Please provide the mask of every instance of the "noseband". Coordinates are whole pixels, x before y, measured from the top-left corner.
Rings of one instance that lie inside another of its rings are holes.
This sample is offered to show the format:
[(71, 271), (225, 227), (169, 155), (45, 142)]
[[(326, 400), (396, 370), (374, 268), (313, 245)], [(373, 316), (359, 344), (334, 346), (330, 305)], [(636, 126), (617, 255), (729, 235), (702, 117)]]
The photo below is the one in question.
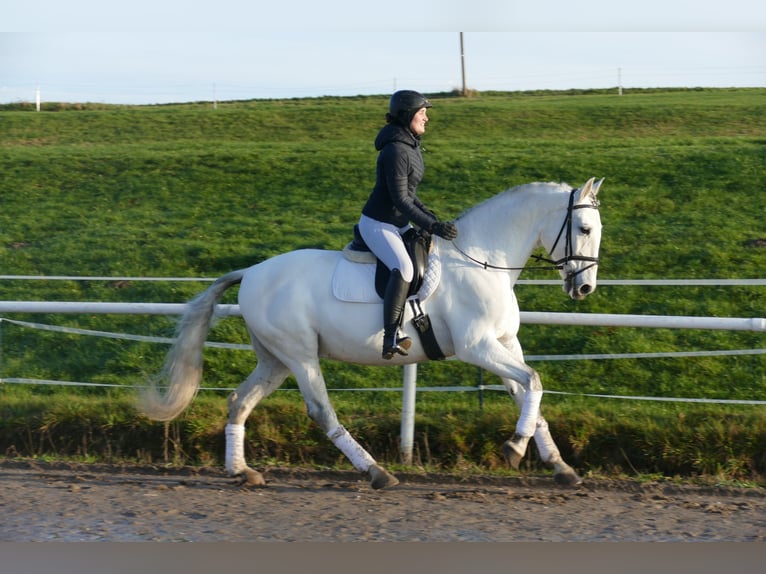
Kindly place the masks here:
[(598, 209), (600, 204), (595, 197), (591, 204), (574, 205), (574, 197), (578, 189), (573, 189), (570, 193), (566, 216), (564, 221), (550, 252), (554, 252), (562, 236), (566, 230), (565, 253), (563, 258), (554, 260), (537, 255), (532, 256), (535, 260), (550, 264), (550, 266), (542, 267), (504, 267), (491, 265), (487, 262), (482, 262), (470, 256), (453, 243), (458, 252), (471, 261), (484, 267), (484, 269), (507, 270), (540, 269), (553, 269), (560, 270), (565, 268), (566, 264), (572, 261), (586, 261), (592, 263), (579, 270), (568, 273), (566, 280), (570, 281), (579, 274), (597, 265), (600, 259), (596, 257), (590, 257), (573, 254), (572, 237), (572, 222), (574, 210), (587, 208)]

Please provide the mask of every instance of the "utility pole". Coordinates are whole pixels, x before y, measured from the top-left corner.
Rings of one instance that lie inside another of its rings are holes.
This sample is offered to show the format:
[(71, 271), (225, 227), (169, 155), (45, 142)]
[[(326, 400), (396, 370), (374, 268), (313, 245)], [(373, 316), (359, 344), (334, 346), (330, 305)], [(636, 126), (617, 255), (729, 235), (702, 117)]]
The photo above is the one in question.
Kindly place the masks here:
[(461, 60), (462, 82), (462, 95), (465, 97), (467, 94), (466, 76), (465, 67), (464, 42), (464, 36), (463, 32), (460, 32), (460, 46)]
[(618, 68), (618, 95), (621, 96), (623, 95), (622, 83), (621, 76), (622, 76), (621, 72), (621, 68)]

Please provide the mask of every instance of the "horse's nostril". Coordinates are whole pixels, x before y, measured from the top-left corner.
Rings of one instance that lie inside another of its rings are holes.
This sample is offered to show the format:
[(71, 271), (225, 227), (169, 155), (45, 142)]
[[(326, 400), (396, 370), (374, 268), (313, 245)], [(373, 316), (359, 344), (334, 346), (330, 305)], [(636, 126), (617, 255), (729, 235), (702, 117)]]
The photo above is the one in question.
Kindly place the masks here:
[(582, 295), (587, 295), (591, 292), (592, 288), (589, 284), (585, 284), (581, 286), (579, 290)]

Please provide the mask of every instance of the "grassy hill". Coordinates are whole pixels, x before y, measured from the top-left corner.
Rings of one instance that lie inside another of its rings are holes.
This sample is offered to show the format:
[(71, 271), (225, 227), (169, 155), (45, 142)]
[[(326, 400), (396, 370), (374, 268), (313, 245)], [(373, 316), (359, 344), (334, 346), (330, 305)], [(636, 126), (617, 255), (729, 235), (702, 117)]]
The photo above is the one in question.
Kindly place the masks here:
[[(153, 106), (49, 105), (40, 113), (25, 105), (0, 106), (0, 251), (4, 275), (147, 276), (211, 277), (298, 247), (342, 248), (374, 181), (375, 152), (372, 142), (386, 110), (387, 96), (253, 101)], [(577, 186), (592, 176), (607, 178), (601, 193), (604, 230), (600, 279), (695, 278), (760, 278), (766, 265), (763, 191), (766, 185), (766, 89), (645, 91), (617, 95), (603, 92), (484, 93), (470, 99), (435, 93), (425, 146), (426, 175), (418, 194), (445, 219), (507, 188), (531, 181), (565, 181)], [(766, 367), (761, 354), (710, 358), (537, 362), (547, 389), (576, 393), (766, 400)], [(686, 432), (684, 420), (715, 421), (721, 443), (766, 444), (763, 406), (722, 407), (632, 404), (548, 395), (544, 403), (561, 421), (563, 448), (590, 468), (637, 466), (667, 472), (662, 446), (646, 445), (647, 464), (636, 462), (638, 454), (602, 459), (603, 446), (586, 455), (594, 440), (575, 436), (606, 423), (603, 436), (619, 432), (613, 425), (633, 418), (637, 427), (657, 417), (672, 421), (675, 434)], [(160, 345), (31, 330), (3, 323), (0, 376), (139, 385), (158, 370), (166, 349)], [(766, 315), (766, 291), (761, 287), (602, 287), (580, 304), (566, 299), (558, 286), (518, 286), (517, 293), (523, 310), (750, 317)], [(764, 348), (763, 333), (679, 330), (583, 328), (524, 325), (520, 337), (528, 354), (613, 353)], [(1, 281), (0, 298), (7, 300), (130, 301), (183, 302), (205, 287), (203, 283), (115, 281)], [(1, 386), (8, 421), (36, 417), (46, 397), (76, 394), (88, 400), (113, 400), (126, 410), (127, 394), (119, 390)], [(17, 315), (8, 318), (99, 330), (162, 336), (172, 336), (173, 320), (165, 317)], [(484, 411), (478, 411), (475, 395), (420, 394), (419, 411), (439, 417), (453, 411), (501, 418), (493, 433), (510, 429), (516, 414), (507, 397), (489, 395)], [(205, 387), (235, 387), (255, 364), (251, 353), (209, 350), (206, 355)], [(399, 386), (399, 370), (361, 368), (327, 362), (326, 374), (330, 387)], [(339, 393), (338, 408), (347, 417), (396, 416), (397, 396)], [(419, 385), (476, 385), (476, 368), (451, 362), (424, 364), (419, 371)], [(710, 472), (732, 466), (731, 474), (766, 471), (766, 461), (743, 446), (743, 454), (715, 455), (709, 464), (690, 468)], [(244, 343), (248, 340), (240, 320), (227, 318), (215, 327), (210, 340)], [(492, 467), (479, 452), (498, 438), (494, 435), (465, 448), (466, 456)], [(395, 455), (395, 424), (390, 421), (377, 445)], [(556, 279), (555, 272), (527, 271), (521, 278)], [(429, 438), (431, 462), (442, 463), (450, 451), (436, 457), (433, 436)], [(285, 412), (281, 397), (263, 411)], [(426, 435), (435, 423), (428, 419), (418, 423)], [(4, 444), (20, 442), (9, 429)], [(143, 447), (121, 447), (126, 456)], [(264, 446), (261, 455), (281, 457)], [(214, 437), (217, 423), (204, 425)], [(698, 423), (689, 432), (705, 435)]]

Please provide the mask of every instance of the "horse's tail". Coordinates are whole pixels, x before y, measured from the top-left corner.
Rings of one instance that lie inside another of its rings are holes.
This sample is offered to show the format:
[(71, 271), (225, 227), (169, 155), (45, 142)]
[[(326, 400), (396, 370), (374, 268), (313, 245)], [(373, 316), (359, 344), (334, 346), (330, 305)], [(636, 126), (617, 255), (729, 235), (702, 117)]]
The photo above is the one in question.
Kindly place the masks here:
[(210, 287), (187, 304), (187, 309), (178, 324), (176, 334), (177, 338), (167, 356), (160, 380), (166, 383), (159, 390), (157, 381), (151, 381), (148, 387), (139, 394), (138, 409), (147, 417), (155, 420), (166, 421), (172, 420), (187, 408), (196, 395), (202, 378), (203, 356), (203, 346), (213, 322), (215, 306), (228, 288), (241, 282), (245, 268), (220, 277)]

